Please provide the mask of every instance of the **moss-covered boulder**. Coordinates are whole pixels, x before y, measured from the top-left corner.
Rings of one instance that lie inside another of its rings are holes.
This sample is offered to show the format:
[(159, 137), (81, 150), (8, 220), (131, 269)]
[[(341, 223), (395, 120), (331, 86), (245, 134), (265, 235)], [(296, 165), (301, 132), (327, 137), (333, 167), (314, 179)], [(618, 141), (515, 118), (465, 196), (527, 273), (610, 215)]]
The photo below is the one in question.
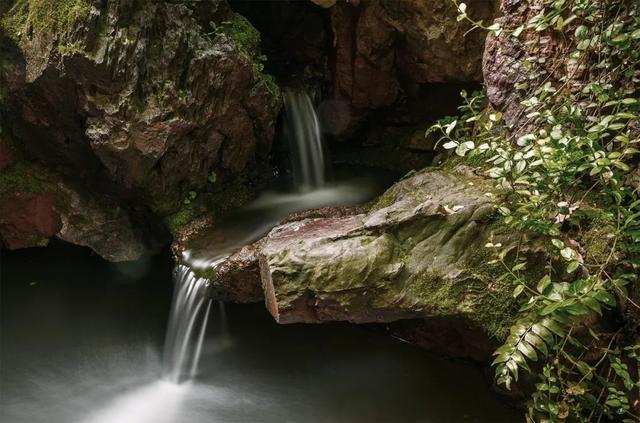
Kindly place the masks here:
[(224, 0), (184, 1), (15, 0), (1, 10), (0, 25), (15, 45), (22, 66), (15, 70), (9, 84), (8, 108), (13, 118), (13, 131), (32, 156), (72, 177), (105, 190), (163, 217), (176, 213), (190, 193), (210, 190), (214, 174), (217, 185), (240, 178), (250, 184), (256, 180), (260, 164), (267, 161), (279, 106), (278, 88), (263, 72), (259, 47), (260, 35), (244, 18), (233, 13)]
[(259, 251), (261, 275), (268, 309), (279, 323), (305, 322), (310, 323), (343, 320), (359, 323), (392, 321), (413, 318), (447, 318), (466, 322), (493, 338), (503, 338), (514, 314), (516, 305), (512, 297), (512, 287), (503, 285), (496, 276), (502, 272), (489, 263), (491, 252), (484, 246), (490, 238), (507, 243), (514, 241), (512, 234), (505, 233), (495, 217), (491, 184), (468, 169), (460, 167), (450, 171), (432, 170), (420, 172), (398, 183), (382, 197), (370, 212), (347, 217), (309, 219), (288, 223), (276, 228), (263, 240)]

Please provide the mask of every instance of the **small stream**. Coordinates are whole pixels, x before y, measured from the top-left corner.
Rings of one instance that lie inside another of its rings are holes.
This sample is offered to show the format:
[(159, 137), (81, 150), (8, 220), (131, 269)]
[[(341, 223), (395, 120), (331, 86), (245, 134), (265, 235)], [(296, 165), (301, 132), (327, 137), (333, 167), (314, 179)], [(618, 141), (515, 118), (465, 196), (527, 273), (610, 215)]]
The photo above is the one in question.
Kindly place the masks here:
[(53, 248), (15, 252), (2, 252), (0, 275), (0, 423), (146, 423), (319, 422), (520, 422), (518, 415), (490, 390), (490, 382), (475, 365), (441, 359), (378, 332), (347, 324), (306, 325), (277, 325), (261, 304), (250, 306), (226, 305), (227, 330), (216, 302), (212, 307), (207, 335), (204, 341), (198, 376), (191, 383), (175, 384), (162, 379), (162, 352), (172, 292), (171, 261), (168, 254), (123, 266), (105, 262), (84, 249), (59, 245)]
[(208, 294), (208, 281), (195, 277), (190, 268), (211, 268), (239, 248), (260, 238), (291, 213), (319, 207), (364, 204), (389, 186), (394, 176), (376, 169), (334, 169), (333, 178), (326, 178), (327, 165), (319, 125), (311, 100), (304, 92), (285, 92), (286, 123), (292, 159), (292, 181), (279, 180), (254, 201), (223, 219), (214, 229), (191, 241), (174, 270), (169, 253), (122, 265), (105, 262), (84, 249), (60, 244), (48, 249), (1, 253), (0, 264), (0, 423), (99, 423), (366, 422), (517, 422), (516, 415), (491, 392), (488, 380), (472, 365), (439, 359), (379, 332), (341, 323), (318, 325), (277, 325), (262, 305), (240, 306), (213, 301)]

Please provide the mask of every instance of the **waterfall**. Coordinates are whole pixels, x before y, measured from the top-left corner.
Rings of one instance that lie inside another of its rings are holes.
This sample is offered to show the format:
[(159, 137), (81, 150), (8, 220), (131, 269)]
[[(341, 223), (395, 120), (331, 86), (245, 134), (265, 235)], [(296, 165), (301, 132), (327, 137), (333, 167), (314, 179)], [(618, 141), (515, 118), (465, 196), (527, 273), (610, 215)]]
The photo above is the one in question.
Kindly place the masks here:
[(174, 293), (165, 343), (164, 356), (164, 369), (166, 377), (174, 383), (179, 383), (185, 380), (195, 377), (205, 335), (207, 323), (212, 301), (207, 295), (207, 279), (199, 278), (186, 266), (180, 265), (175, 268), (174, 278), (175, 282)]
[[(192, 257), (190, 250), (183, 253), (184, 264), (177, 266), (174, 272), (174, 293), (165, 342), (164, 359), (164, 371), (166, 378), (175, 383), (191, 379), (196, 376), (207, 328), (207, 323), (212, 306), (212, 300), (209, 295), (207, 279), (197, 277), (190, 267), (205, 269), (215, 269), (238, 246), (234, 236), (222, 236), (226, 241), (209, 251), (206, 257)], [(284, 91), (285, 111), (285, 122), (291, 147), (291, 154), (295, 182), (298, 189), (306, 192), (323, 186), (325, 181), (325, 167), (323, 146), (318, 118), (310, 98), (306, 92), (288, 89)], [(224, 303), (219, 301), (220, 347), (227, 346), (231, 343)], [(251, 232), (250, 240), (258, 233), (264, 232), (264, 222), (257, 231)]]
[(325, 183), (325, 168), (324, 151), (318, 118), (311, 100), (306, 92), (298, 90), (286, 89), (284, 93), (285, 123), (291, 149), (291, 157), (295, 183), (299, 190), (306, 191), (320, 187)]

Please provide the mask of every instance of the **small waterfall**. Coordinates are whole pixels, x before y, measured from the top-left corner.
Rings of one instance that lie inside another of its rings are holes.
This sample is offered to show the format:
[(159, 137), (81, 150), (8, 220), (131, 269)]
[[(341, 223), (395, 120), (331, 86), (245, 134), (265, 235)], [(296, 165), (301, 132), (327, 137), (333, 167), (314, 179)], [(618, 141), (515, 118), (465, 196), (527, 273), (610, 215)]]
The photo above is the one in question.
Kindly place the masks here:
[(289, 136), (294, 176), (296, 185), (300, 190), (305, 191), (320, 187), (325, 184), (325, 164), (323, 143), (318, 118), (309, 95), (303, 91), (295, 91), (287, 88), (284, 92), (285, 124)]
[(175, 268), (174, 278), (175, 282), (174, 293), (165, 343), (164, 356), (164, 370), (167, 378), (176, 383), (195, 377), (205, 335), (207, 323), (212, 303), (211, 299), (206, 295), (207, 288), (207, 280), (196, 276), (187, 266), (180, 265)]

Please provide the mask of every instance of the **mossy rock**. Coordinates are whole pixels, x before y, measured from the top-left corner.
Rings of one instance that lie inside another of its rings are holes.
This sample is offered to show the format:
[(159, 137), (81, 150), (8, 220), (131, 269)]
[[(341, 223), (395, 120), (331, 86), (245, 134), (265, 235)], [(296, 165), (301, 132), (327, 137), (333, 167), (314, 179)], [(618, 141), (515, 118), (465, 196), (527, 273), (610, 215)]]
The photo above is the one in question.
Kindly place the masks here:
[(31, 28), (37, 31), (53, 33), (66, 31), (74, 25), (78, 20), (88, 16), (91, 10), (92, 6), (91, 2), (87, 0), (16, 0), (0, 21), (0, 25), (14, 41), (18, 42), (23, 34), (24, 34)]
[(264, 241), (261, 251), (261, 270), (268, 308), (280, 323), (346, 320), (358, 323), (391, 321), (410, 318), (452, 318), (471, 323), (495, 342), (504, 338), (519, 307), (512, 295), (513, 287), (508, 281), (500, 281), (501, 269), (488, 264), (492, 251), (484, 246), (494, 236), (506, 245), (515, 244), (520, 237), (501, 225), (493, 204), (495, 197), (486, 195), (492, 184), (463, 167), (444, 171), (431, 169), (409, 175), (385, 193), (368, 214), (339, 218), (311, 219), (290, 223), (274, 229)]

